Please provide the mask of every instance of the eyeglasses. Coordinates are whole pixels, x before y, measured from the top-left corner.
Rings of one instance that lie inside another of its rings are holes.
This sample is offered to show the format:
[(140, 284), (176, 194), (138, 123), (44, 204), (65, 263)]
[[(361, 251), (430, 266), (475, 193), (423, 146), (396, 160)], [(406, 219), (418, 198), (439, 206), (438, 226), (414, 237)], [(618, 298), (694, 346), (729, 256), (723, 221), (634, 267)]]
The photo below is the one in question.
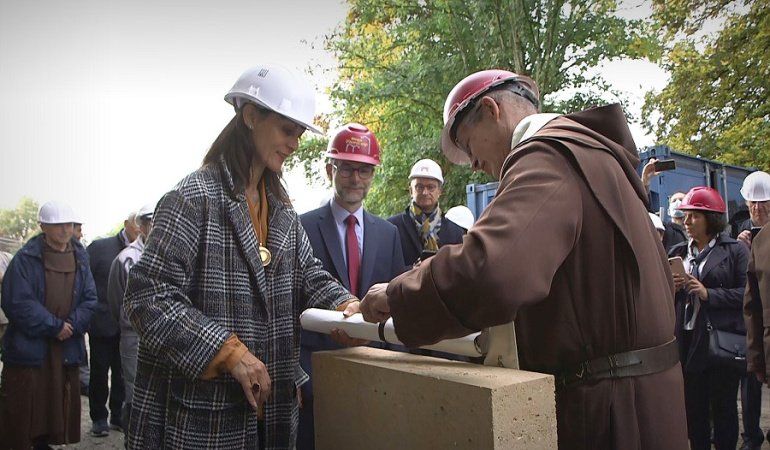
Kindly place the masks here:
[(359, 177), (363, 180), (368, 180), (373, 176), (374, 172), (374, 166), (368, 165), (363, 165), (358, 167), (354, 167), (350, 165), (344, 164), (339, 165), (331, 164), (342, 178), (348, 178), (352, 176), (354, 172), (357, 172)]
[(438, 187), (438, 185), (436, 184), (430, 184), (426, 185), (417, 183), (414, 186), (415, 191), (419, 192), (426, 191), (431, 193), (435, 191)]

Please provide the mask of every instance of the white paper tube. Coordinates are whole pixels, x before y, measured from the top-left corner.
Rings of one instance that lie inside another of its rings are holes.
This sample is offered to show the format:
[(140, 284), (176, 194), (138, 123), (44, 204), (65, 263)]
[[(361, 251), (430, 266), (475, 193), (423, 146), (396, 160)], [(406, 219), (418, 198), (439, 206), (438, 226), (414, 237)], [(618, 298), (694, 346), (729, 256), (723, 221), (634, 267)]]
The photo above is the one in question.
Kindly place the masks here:
[[(384, 342), (380, 337), (379, 329), (380, 325), (364, 321), (362, 314), (357, 314), (345, 319), (341, 311), (336, 311), (311, 308), (304, 311), (299, 318), (303, 329), (326, 334), (330, 334), (330, 330), (334, 328), (344, 330), (350, 337), (394, 344), (403, 345), (397, 338), (391, 318), (383, 326)], [(476, 344), (476, 338), (480, 333), (473, 333), (461, 338), (444, 340), (432, 345), (420, 347), (426, 349), (439, 351), (472, 357), (483, 356)]]

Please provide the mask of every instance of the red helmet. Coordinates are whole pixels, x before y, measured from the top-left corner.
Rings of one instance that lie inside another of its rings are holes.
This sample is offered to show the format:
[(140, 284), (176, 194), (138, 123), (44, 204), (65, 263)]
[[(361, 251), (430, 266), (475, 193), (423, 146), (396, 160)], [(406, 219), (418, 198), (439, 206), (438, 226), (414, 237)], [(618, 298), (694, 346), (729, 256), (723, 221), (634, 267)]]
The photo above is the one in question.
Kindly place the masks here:
[(726, 206), (719, 192), (712, 188), (700, 186), (702, 187), (693, 187), (686, 195), (677, 209), (687, 211), (687, 210), (708, 211), (715, 212), (724, 214), (726, 211)]
[(446, 98), (443, 112), (444, 126), (442, 133), (442, 149), (446, 157), (455, 164), (468, 164), (470, 161), (468, 157), (456, 144), (452, 129), (457, 115), (483, 94), (495, 87), (508, 82), (514, 83), (522, 88), (520, 94), (537, 106), (539, 93), (537, 85), (531, 78), (505, 70), (493, 69), (476, 72), (466, 77), (455, 85)]
[(378, 142), (374, 134), (366, 126), (356, 123), (348, 123), (337, 130), (331, 138), (330, 138), (325, 156), (329, 158), (365, 163), (377, 166), (380, 162), (379, 153), (380, 151)]

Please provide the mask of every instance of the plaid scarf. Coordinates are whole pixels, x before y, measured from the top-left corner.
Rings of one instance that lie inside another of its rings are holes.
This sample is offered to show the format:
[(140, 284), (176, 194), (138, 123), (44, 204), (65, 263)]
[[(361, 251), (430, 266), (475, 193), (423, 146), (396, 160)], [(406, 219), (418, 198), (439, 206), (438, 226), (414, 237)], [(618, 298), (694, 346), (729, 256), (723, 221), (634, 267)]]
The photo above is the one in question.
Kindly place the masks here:
[(414, 221), (421, 239), (423, 251), (434, 252), (438, 252), (438, 235), (441, 225), (441, 218), (440, 207), (437, 205), (435, 209), (429, 214), (424, 213), (416, 204), (412, 203), (407, 209), (410, 216)]

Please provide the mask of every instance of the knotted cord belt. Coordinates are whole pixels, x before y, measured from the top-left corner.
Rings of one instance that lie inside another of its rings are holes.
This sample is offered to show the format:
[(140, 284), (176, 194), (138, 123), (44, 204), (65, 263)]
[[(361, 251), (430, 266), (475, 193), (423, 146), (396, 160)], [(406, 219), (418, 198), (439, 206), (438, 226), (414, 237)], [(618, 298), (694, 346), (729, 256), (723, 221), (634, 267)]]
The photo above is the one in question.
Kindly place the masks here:
[(582, 384), (588, 382), (602, 379), (640, 376), (662, 372), (674, 366), (679, 360), (678, 346), (675, 338), (669, 342), (659, 346), (619, 353), (586, 361), (561, 372), (555, 376), (557, 390)]

